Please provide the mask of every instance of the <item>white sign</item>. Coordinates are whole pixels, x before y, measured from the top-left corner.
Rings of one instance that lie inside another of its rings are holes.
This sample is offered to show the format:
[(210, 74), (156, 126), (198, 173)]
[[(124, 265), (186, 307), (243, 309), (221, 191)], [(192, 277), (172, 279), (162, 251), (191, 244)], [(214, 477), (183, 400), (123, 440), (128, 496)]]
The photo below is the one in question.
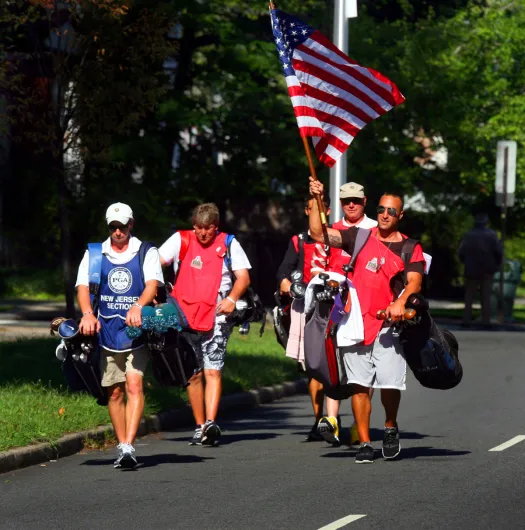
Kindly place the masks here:
[[(496, 179), (495, 188), (496, 194), (515, 194), (516, 172), (516, 161), (517, 143), (514, 141), (499, 141), (497, 145)], [(506, 189), (504, 189), (505, 185), (504, 178), (505, 150), (507, 150), (507, 164)]]
[(355, 18), (358, 16), (357, 9), (357, 0), (345, 0), (345, 9), (346, 17), (349, 18)]

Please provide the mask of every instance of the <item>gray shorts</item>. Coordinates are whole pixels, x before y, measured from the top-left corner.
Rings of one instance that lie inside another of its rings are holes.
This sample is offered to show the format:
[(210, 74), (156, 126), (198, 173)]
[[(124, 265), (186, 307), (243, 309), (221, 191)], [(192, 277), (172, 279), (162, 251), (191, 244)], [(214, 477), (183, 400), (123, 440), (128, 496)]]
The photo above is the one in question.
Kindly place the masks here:
[(101, 386), (108, 387), (121, 383), (126, 383), (126, 374), (133, 372), (143, 377), (149, 360), (147, 348), (143, 346), (132, 351), (124, 352), (113, 352), (102, 347), (100, 359), (100, 367), (103, 375), (102, 376)]
[(365, 387), (406, 390), (406, 363), (398, 334), (394, 327), (387, 326), (381, 329), (374, 343), (369, 345), (358, 345), (351, 348), (344, 356), (344, 363), (349, 383), (358, 384)]
[(225, 360), (227, 343), (232, 332), (234, 326), (224, 318), (226, 317), (220, 316), (215, 319), (215, 325), (213, 331), (206, 333), (200, 333), (192, 331), (184, 331), (183, 334), (190, 342), (194, 347), (199, 363), (199, 368), (196, 372), (205, 369), (210, 369), (222, 371)]

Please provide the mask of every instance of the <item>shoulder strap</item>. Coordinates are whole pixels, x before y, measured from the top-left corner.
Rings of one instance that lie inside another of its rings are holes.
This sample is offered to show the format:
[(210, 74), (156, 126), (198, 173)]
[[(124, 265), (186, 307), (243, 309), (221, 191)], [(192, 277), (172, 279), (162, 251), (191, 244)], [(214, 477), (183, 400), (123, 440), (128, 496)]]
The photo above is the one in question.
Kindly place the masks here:
[(232, 267), (231, 250), (231, 246), (232, 242), (235, 238), (236, 237), (232, 234), (228, 234), (227, 233), (225, 242), (226, 246), (226, 254), (224, 258), (224, 261), (227, 267), (231, 274), (233, 274)]
[(307, 237), (307, 232), (302, 232), (297, 235), (298, 241), (298, 264), (297, 269), (301, 271), (302, 272), (304, 272), (304, 247), (305, 241)]
[(151, 242), (143, 241), (140, 246), (138, 254), (139, 258), (139, 262), (140, 272), (142, 277), (143, 283), (144, 281), (144, 277), (143, 266), (146, 254), (147, 254), (150, 249), (155, 247), (155, 245)]
[(180, 235), (181, 240), (181, 244), (179, 252), (178, 261), (177, 271), (175, 277), (173, 281), (173, 285), (174, 285), (180, 272), (181, 264), (185, 257), (187, 253), (190, 243), (190, 238), (191, 230), (179, 230), (178, 232)]
[(406, 238), (403, 243), (401, 253), (401, 257), (404, 263), (403, 278), (404, 285), (408, 284), (407, 283), (407, 276), (406, 269), (412, 257), (415, 247), (419, 242), (418, 240), (410, 238)]
[(356, 240), (355, 243), (351, 258), (347, 266), (348, 270), (347, 272), (353, 272), (357, 258), (360, 252), (363, 248), (371, 235), (371, 231), (369, 229), (357, 228)]
[(89, 286), (90, 298), (93, 310), (95, 313), (95, 305), (98, 305), (98, 296), (100, 287), (102, 263), (102, 243), (88, 243), (89, 261)]

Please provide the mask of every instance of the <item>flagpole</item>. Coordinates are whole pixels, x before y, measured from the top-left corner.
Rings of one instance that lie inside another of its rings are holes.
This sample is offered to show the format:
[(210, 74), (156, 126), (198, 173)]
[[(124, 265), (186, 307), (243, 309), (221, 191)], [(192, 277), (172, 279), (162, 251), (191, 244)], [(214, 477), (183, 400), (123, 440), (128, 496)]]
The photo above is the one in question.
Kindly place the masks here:
[[(328, 238), (327, 227), (328, 223), (323, 201), (320, 195), (316, 194), (315, 197), (318, 206), (320, 219), (322, 224), (322, 228), (324, 240), (325, 244), (328, 245)], [(310, 172), (310, 174), (314, 180), (319, 180), (317, 176), (313, 159), (307, 138), (301, 136), (305, 150)], [(270, 0), (269, 2), (269, 6), (271, 10), (276, 9), (276, 6), (274, 2)]]

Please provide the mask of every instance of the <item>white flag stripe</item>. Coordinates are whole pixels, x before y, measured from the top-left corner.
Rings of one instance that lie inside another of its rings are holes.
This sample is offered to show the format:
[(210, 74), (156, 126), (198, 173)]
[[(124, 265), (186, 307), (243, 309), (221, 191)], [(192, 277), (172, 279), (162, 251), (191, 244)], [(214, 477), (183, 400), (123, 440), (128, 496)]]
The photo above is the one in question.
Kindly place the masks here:
[(366, 123), (348, 111), (339, 107), (330, 104), (326, 102), (310, 96), (308, 99), (313, 103), (314, 108), (318, 109), (323, 112), (337, 116), (343, 119), (359, 129), (362, 129), (366, 124)]
[(328, 122), (320, 121), (323, 125), (323, 130), (329, 134), (333, 135), (341, 141), (348, 145), (350, 144), (354, 137), (339, 127)]
[(300, 87), (301, 86), (299, 81), (296, 76), (286, 76), (285, 81), (286, 79), (287, 87), (299, 86)]
[(332, 52), (323, 45), (310, 38), (309, 37), (302, 45), (311, 49), (322, 55), (331, 61), (343, 65), (347, 65), (353, 67), (361, 74), (366, 77), (385, 90), (391, 93), (391, 86), (378, 79), (365, 67), (346, 61), (338, 55)]
[(310, 74), (305, 73), (297, 69), (296, 73), (299, 80), (302, 84), (308, 85), (327, 93), (327, 100), (331, 97), (337, 97), (345, 100), (351, 103), (369, 117), (369, 122), (379, 117), (379, 114), (357, 97), (337, 87), (338, 92), (331, 90), (329, 85), (323, 80)]
[(316, 118), (309, 116), (297, 116), (297, 119), (299, 127), (314, 127), (322, 129), (321, 122)]
[(320, 60), (305, 53), (301, 54), (301, 50), (297, 49), (294, 53), (293, 57), (303, 61), (303, 62), (312, 64), (320, 68), (328, 71), (332, 70), (330, 73), (335, 76), (358, 89), (380, 105), (385, 111), (389, 111), (393, 107), (378, 94), (356, 79), (345, 72), (334, 67)]
[(326, 149), (325, 148), (325, 153), (332, 158), (337, 161), (342, 155), (343, 153), (331, 145), (328, 145)]

